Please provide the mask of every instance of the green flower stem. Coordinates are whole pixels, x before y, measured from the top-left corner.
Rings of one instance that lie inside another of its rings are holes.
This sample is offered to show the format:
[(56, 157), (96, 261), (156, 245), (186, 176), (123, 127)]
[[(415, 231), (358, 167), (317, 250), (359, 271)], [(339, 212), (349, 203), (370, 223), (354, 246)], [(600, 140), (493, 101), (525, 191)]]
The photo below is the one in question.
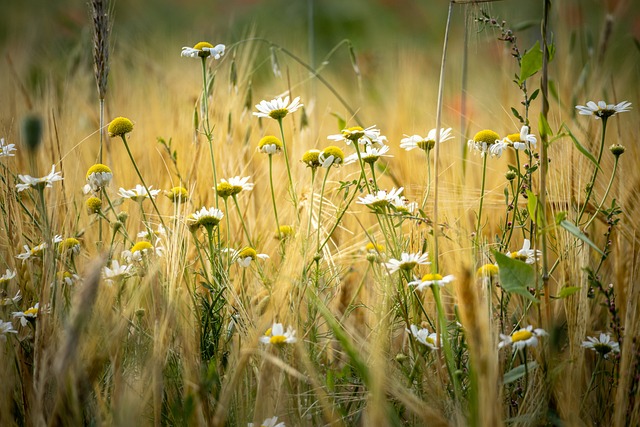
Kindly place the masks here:
[[(202, 100), (204, 107), (204, 133), (208, 141), (209, 147), (211, 166), (212, 164), (213, 181), (215, 186), (217, 183), (217, 176), (216, 167), (213, 150), (213, 140), (209, 118), (209, 110), (207, 88), (206, 57), (201, 57), (202, 68), (203, 84)], [(220, 207), (219, 206), (218, 197), (216, 191), (215, 203), (216, 201), (216, 208)]]
[(588, 228), (588, 227), (597, 216), (605, 202), (607, 197), (609, 193), (617, 171), (619, 156), (615, 156), (614, 165), (612, 173), (607, 188), (603, 197), (593, 215), (587, 222), (584, 227), (584, 229)]
[(427, 171), (427, 186), (424, 198), (421, 205), (421, 209), (424, 211), (426, 203), (430, 193), (431, 183), (431, 163), (429, 159), (429, 155), (431, 150), (424, 150), (426, 155)]
[(596, 363), (593, 371), (587, 388), (581, 402), (579, 410), (583, 410), (582, 409), (590, 392), (596, 377), (598, 373), (598, 369), (602, 358), (599, 355), (596, 360)]
[(276, 223), (276, 232), (279, 238), (281, 237), (280, 232), (280, 226), (278, 217), (277, 208), (274, 191), (273, 178), (272, 163), (272, 159), (273, 155), (269, 153), (269, 176), (271, 193), (275, 219)]
[(368, 193), (371, 193), (371, 189), (367, 180), (366, 177), (365, 171), (359, 148), (359, 144), (358, 141), (352, 141), (356, 151), (361, 171), (361, 179), (363, 179), (367, 188)]
[(455, 365), (454, 357), (448, 336), (447, 324), (440, 295), (440, 285), (433, 285), (431, 286), (433, 293), (437, 311), (438, 321), (440, 332), (437, 336), (442, 342), (442, 347), (444, 351), (445, 360), (450, 379), (453, 385), (455, 399), (457, 403), (461, 395), (460, 392), (460, 384), (455, 372)]
[(516, 188), (513, 192), (514, 197), (513, 204), (513, 216), (512, 225), (509, 231), (509, 234), (503, 245), (503, 250), (507, 249), (510, 243), (515, 226), (516, 222), (516, 219), (519, 214), (518, 204), (518, 200), (522, 183), (522, 179), (520, 169), (520, 163), (519, 154), (518, 150), (515, 150), (515, 154), (517, 166), (517, 176), (518, 180), (517, 183)]
[(379, 190), (379, 186), (378, 186), (375, 172), (375, 168), (374, 163), (369, 163), (370, 169), (371, 169), (372, 179), (374, 187), (374, 191), (378, 191)]
[(214, 245), (213, 226), (210, 225), (205, 227), (207, 234), (208, 243), (209, 247), (209, 259), (212, 273), (212, 275), (215, 270), (214, 267)]
[(245, 233), (245, 235), (250, 246), (253, 247), (253, 246), (249, 233), (238, 203), (235, 193), (232, 197), (234, 201), (236, 208), (238, 214)]
[(192, 233), (193, 240), (194, 238), (195, 245), (200, 263), (202, 267), (205, 279), (207, 283), (211, 283), (208, 274), (206, 267), (206, 265), (204, 262), (199, 242), (197, 238), (196, 233), (194, 230)]
[(312, 175), (311, 176), (311, 191), (309, 209), (309, 217), (307, 229), (307, 240), (309, 239), (311, 231), (312, 216), (314, 199), (314, 185), (317, 168), (313, 167), (311, 171)]
[(321, 221), (321, 217), (323, 204), (324, 194), (326, 183), (329, 173), (331, 166), (329, 166), (326, 171), (322, 184), (320, 196), (319, 206), (317, 222), (317, 248), (316, 255), (318, 255), (322, 248), (320, 243)]
[(297, 218), (299, 224), (299, 216), (297, 196), (296, 192), (292, 178), (289, 159), (288, 154), (282, 122), (282, 118), (279, 118), (278, 121), (285, 158), (285, 162), (289, 181), (289, 189), (292, 199), (296, 213)]
[(135, 170), (143, 185), (151, 201), (163, 227), (167, 229), (163, 219), (153, 197), (152, 196), (149, 189), (144, 180), (134, 159), (131, 152), (126, 139), (124, 133), (121, 137), (124, 143), (126, 149), (131, 160)]
[(481, 187), (481, 192), (477, 223), (475, 241), (477, 246), (479, 242), (481, 227), (482, 213), (484, 197), (485, 189), (486, 176), (487, 162), (488, 153), (484, 153), (483, 158), (482, 182)]
[(597, 164), (592, 177), (589, 184), (588, 184), (586, 197), (577, 219), (576, 223), (579, 225), (581, 219), (585, 212), (587, 206), (592, 194), (595, 183), (600, 167), (601, 160), (604, 149), (604, 144), (605, 140), (607, 123), (608, 117), (602, 117), (602, 133), (600, 146), (599, 153), (597, 160)]
[[(228, 213), (229, 212), (228, 208), (227, 197), (224, 197), (223, 199), (225, 211), (226, 225), (226, 243), (225, 243), (227, 248), (231, 248), (230, 237), (230, 219)], [(227, 255), (227, 273), (228, 275), (230, 271), (231, 261), (231, 257)]]

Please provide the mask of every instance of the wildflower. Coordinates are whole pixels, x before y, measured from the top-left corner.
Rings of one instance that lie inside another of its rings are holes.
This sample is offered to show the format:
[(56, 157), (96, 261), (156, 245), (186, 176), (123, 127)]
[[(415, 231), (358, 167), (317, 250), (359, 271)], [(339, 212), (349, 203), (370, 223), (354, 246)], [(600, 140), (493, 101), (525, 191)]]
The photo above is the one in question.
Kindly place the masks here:
[(404, 188), (400, 186), (399, 190), (394, 188), (388, 192), (384, 190), (380, 190), (373, 194), (369, 194), (364, 197), (359, 197), (359, 200), (355, 203), (365, 205), (373, 209), (385, 207), (386, 206), (397, 198), (402, 192)]
[(476, 273), (479, 276), (486, 277), (490, 277), (497, 276), (499, 273), (499, 269), (497, 264), (484, 264), (483, 266), (479, 267)]
[(136, 187), (130, 190), (126, 190), (123, 188), (119, 188), (119, 194), (121, 197), (130, 199), (134, 201), (140, 201), (150, 197), (155, 198), (160, 191), (161, 190), (155, 189), (157, 190), (151, 190), (152, 186), (149, 186), (149, 193), (143, 185), (137, 184)]
[(537, 346), (538, 341), (538, 337), (545, 336), (548, 334), (542, 329), (535, 329), (531, 325), (514, 332), (510, 335), (499, 334), (502, 341), (497, 345), (499, 349), (512, 344), (514, 352), (529, 346), (533, 347)]
[(278, 345), (294, 343), (296, 342), (295, 331), (290, 325), (285, 333), (282, 323), (274, 323), (271, 328), (266, 331), (264, 336), (260, 337), (260, 342), (267, 344), (271, 344)]
[(250, 247), (246, 247), (239, 251), (232, 249), (225, 249), (230, 255), (232, 260), (237, 263), (242, 267), (247, 268), (251, 263), (257, 259), (261, 259), (264, 260), (270, 257), (266, 254), (258, 254), (256, 250)]
[[(278, 418), (279, 417), (275, 416), (274, 417), (265, 419), (261, 424), (260, 427), (285, 427), (285, 423), (283, 422), (278, 423)], [(254, 427), (254, 423), (248, 423), (248, 427)]]
[[(380, 157), (392, 157), (394, 156), (386, 154), (390, 149), (388, 145), (383, 145), (382, 147), (378, 148), (366, 145), (364, 151), (360, 153), (360, 157), (364, 163), (372, 164), (376, 162)], [(345, 158), (344, 163), (345, 165), (353, 163), (358, 161), (358, 155), (359, 154), (355, 153)]]
[(314, 169), (318, 167), (322, 165), (321, 164), (319, 160), (319, 156), (321, 153), (319, 150), (315, 149), (311, 149), (304, 153), (301, 161), (307, 165), (307, 167), (312, 167), (310, 168)]
[(390, 204), (393, 209), (400, 213), (404, 213), (408, 214), (413, 213), (417, 209), (418, 205), (416, 202), (409, 202), (409, 200), (403, 196), (397, 196), (390, 200)]
[(189, 193), (184, 187), (178, 186), (179, 187), (174, 187), (169, 190), (164, 192), (165, 196), (170, 199), (174, 203), (181, 203), (185, 202), (189, 200)]
[(279, 228), (278, 232), (276, 233), (275, 237), (280, 240), (284, 240), (293, 237), (295, 233), (295, 229), (290, 225), (281, 225)]
[(539, 258), (541, 254), (541, 251), (535, 250), (530, 249), (531, 244), (529, 239), (524, 239), (523, 247), (518, 252), (512, 253), (507, 251), (506, 255), (514, 259), (526, 262), (528, 264), (534, 264)]
[(52, 187), (53, 182), (60, 181), (63, 179), (60, 172), (55, 172), (55, 165), (52, 165), (51, 172), (47, 175), (43, 177), (39, 178), (34, 178), (28, 175), (18, 175), (18, 178), (23, 182), (16, 185), (17, 191), (20, 192), (29, 188), (40, 189), (38, 188)]
[(91, 197), (86, 200), (85, 205), (89, 214), (93, 214), (98, 213), (101, 211), (102, 205), (102, 201), (100, 198), (96, 197)]
[[(67, 286), (71, 286), (73, 285), (80, 280), (80, 276), (76, 274), (72, 273), (68, 271), (63, 271), (65, 272), (58, 272), (56, 275), (56, 279), (61, 283)], [(53, 286), (53, 283), (50, 285)]]
[(410, 325), (410, 329), (405, 330), (412, 335), (418, 342), (426, 346), (432, 350), (437, 350), (438, 348), (436, 344), (437, 340), (437, 333), (430, 333), (427, 328), (418, 329), (418, 326), (414, 325)]
[(17, 331), (13, 328), (13, 324), (10, 322), (5, 322), (0, 319), (0, 341), (5, 342), (7, 338), (7, 334), (12, 333), (17, 334)]
[(213, 45), (207, 42), (198, 42), (193, 48), (187, 47), (182, 47), (181, 56), (185, 57), (198, 58), (206, 58), (212, 56), (217, 60), (223, 56), (225, 52), (225, 44), (219, 44), (214, 47)]
[[(431, 129), (426, 137), (423, 137), (419, 135), (406, 136), (401, 140), (400, 147), (408, 151), (409, 151), (415, 148), (419, 148), (425, 151), (428, 151), (434, 148), (436, 136), (436, 129)], [(443, 142), (453, 138), (451, 134), (452, 129), (450, 128), (445, 129), (441, 128), (440, 131), (440, 142)]]
[(153, 253), (161, 257), (165, 249), (157, 245), (154, 247), (150, 242), (146, 241), (140, 241), (133, 245), (130, 250), (126, 250), (121, 253), (122, 257), (129, 263), (136, 261), (142, 261), (143, 256)]
[(95, 164), (89, 168), (86, 175), (86, 179), (88, 184), (84, 186), (83, 190), (85, 194), (89, 193), (90, 191), (97, 192), (107, 186), (113, 178), (113, 174), (111, 170), (108, 166), (101, 164)]
[(281, 120), (288, 114), (296, 111), (304, 105), (299, 103), (301, 97), (296, 97), (289, 105), (289, 95), (284, 100), (280, 97), (277, 98), (270, 101), (263, 100), (255, 106), (258, 111), (252, 114), (258, 117), (271, 118), (277, 120)]
[(594, 115), (596, 119), (607, 118), (616, 114), (629, 111), (631, 108), (631, 103), (626, 101), (621, 102), (617, 104), (607, 104), (603, 101), (599, 101), (597, 104), (592, 101), (588, 101), (585, 107), (579, 105), (575, 107), (580, 115)]
[(0, 306), (14, 305), (22, 299), (21, 291), (19, 290), (18, 290), (14, 297), (10, 298), (10, 297), (1, 298), (0, 301)]
[(189, 218), (193, 221), (193, 225), (201, 226), (206, 228), (210, 227), (214, 227), (218, 225), (220, 221), (224, 216), (223, 212), (217, 208), (213, 207), (208, 208), (202, 207), (200, 210), (192, 214)]
[(249, 183), (248, 181), (251, 177), (243, 177), (238, 176), (230, 178), (228, 181), (225, 179), (221, 179), (221, 183), (216, 186), (216, 189), (218, 196), (225, 198), (229, 196), (233, 196), (243, 191), (249, 191), (253, 189), (254, 185), (253, 183)]
[(12, 312), (12, 317), (20, 319), (21, 326), (25, 327), (29, 321), (34, 321), (37, 317), (39, 310), (39, 303), (36, 303), (34, 306), (23, 312)]
[(0, 138), (0, 157), (5, 157), (14, 156), (16, 155), (11, 152), (16, 151), (15, 144), (6, 144), (4, 138)]
[(470, 150), (474, 150), (480, 152), (481, 156), (485, 156), (486, 154), (490, 152), (490, 147), (494, 144), (499, 140), (499, 135), (495, 132), (491, 130), (484, 130), (479, 132), (475, 135), (473, 140), (468, 140), (468, 146)]
[(109, 136), (113, 137), (118, 136), (123, 136), (129, 133), (133, 130), (133, 123), (128, 118), (122, 117), (118, 117), (113, 119), (109, 125), (108, 130)]
[(111, 267), (103, 267), (103, 277), (107, 283), (112, 284), (114, 281), (125, 277), (125, 276), (130, 274), (133, 267), (133, 265), (129, 264), (125, 264), (121, 265), (116, 259), (111, 262)]
[(369, 145), (376, 144), (385, 145), (386, 140), (385, 136), (380, 135), (380, 130), (376, 129), (375, 125), (364, 129), (362, 127), (358, 126), (343, 129), (340, 134), (330, 135), (326, 138), (330, 140), (339, 142), (341, 141), (349, 145), (356, 142), (360, 145)]
[(41, 256), (44, 250), (48, 246), (46, 242), (44, 242), (32, 248), (30, 248), (26, 245), (23, 246), (25, 252), (20, 254), (15, 257), (19, 259), (23, 262), (33, 257), (37, 257)]
[(68, 252), (69, 252), (73, 255), (77, 255), (80, 251), (81, 247), (80, 248), (80, 243), (77, 239), (73, 238), (67, 238), (58, 243), (57, 249), (58, 253), (62, 254)]
[(623, 145), (619, 144), (613, 144), (615, 145), (611, 145), (609, 149), (610, 149), (611, 152), (616, 158), (623, 154), (625, 152), (625, 148)]
[(16, 272), (17, 271), (13, 270), (6, 269), (6, 270), (5, 274), (0, 277), (0, 285), (6, 285), (10, 280), (16, 276)]
[(365, 246), (366, 257), (367, 261), (379, 263), (383, 261), (386, 257), (386, 249), (384, 245), (380, 244), (376, 244), (372, 242), (368, 242)]
[(140, 238), (145, 238), (149, 240), (151, 240), (154, 238), (160, 238), (157, 236), (165, 236), (166, 238), (166, 231), (162, 224), (159, 224), (156, 230), (154, 231), (150, 229), (146, 229), (142, 231), (137, 233), (137, 237)]
[(342, 150), (338, 147), (334, 146), (330, 146), (325, 148), (319, 156), (318, 160), (323, 168), (328, 168), (332, 166), (338, 166), (343, 163), (344, 159), (344, 154)]
[(513, 170), (508, 170), (505, 174), (505, 178), (509, 181), (513, 181), (517, 176), (517, 173)]
[(431, 264), (428, 260), (428, 253), (408, 253), (402, 252), (400, 260), (392, 259), (387, 263), (385, 265), (389, 272), (389, 274), (392, 274), (399, 270), (410, 271), (414, 269), (418, 265), (426, 265)]
[(606, 359), (608, 358), (611, 353), (620, 353), (620, 347), (618, 342), (612, 340), (609, 334), (600, 333), (599, 339), (594, 337), (586, 337), (588, 341), (583, 341), (581, 345), (582, 347), (593, 350)]
[(452, 275), (443, 276), (437, 273), (435, 274), (427, 274), (423, 276), (421, 280), (418, 279), (408, 283), (408, 286), (416, 286), (416, 290), (421, 291), (426, 287), (429, 287), (433, 285), (443, 286), (450, 283), (454, 280), (454, 276)]
[(283, 148), (283, 144), (277, 137), (273, 136), (265, 136), (259, 141), (258, 145), (258, 149), (261, 153), (270, 154), (276, 154), (281, 152)]
[(522, 126), (519, 134), (512, 134), (507, 137), (513, 144), (513, 147), (517, 150), (521, 150), (529, 148), (532, 146), (536, 149), (537, 139), (534, 134), (529, 134), (529, 126)]

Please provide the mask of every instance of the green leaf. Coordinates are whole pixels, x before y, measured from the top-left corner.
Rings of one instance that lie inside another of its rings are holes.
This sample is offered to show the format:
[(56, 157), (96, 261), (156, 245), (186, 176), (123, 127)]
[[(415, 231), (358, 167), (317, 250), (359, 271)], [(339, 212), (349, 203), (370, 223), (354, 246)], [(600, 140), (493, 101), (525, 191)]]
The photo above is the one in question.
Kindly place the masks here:
[(555, 216), (555, 222), (556, 224), (560, 224), (561, 221), (565, 220), (567, 216), (567, 212), (565, 211), (560, 211), (562, 212), (558, 212)]
[(521, 85), (527, 78), (532, 76), (538, 72), (542, 67), (542, 62), (543, 58), (542, 51), (540, 47), (539, 41), (536, 41), (536, 44), (523, 55), (521, 63), (521, 69), (519, 81)]
[(522, 261), (511, 258), (495, 250), (493, 253), (498, 264), (499, 268), (500, 283), (503, 289), (508, 292), (520, 295), (536, 303), (540, 302), (529, 292), (529, 287), (534, 287), (535, 283), (535, 275), (534, 268), (530, 265)]
[(560, 299), (569, 297), (570, 296), (578, 292), (581, 288), (576, 286), (566, 286), (561, 289), (556, 298)]
[(541, 113), (540, 112), (539, 119), (539, 123), (538, 125), (541, 138), (541, 139), (545, 137), (545, 136), (549, 136), (553, 135), (553, 131), (551, 129), (545, 116)]
[(526, 190), (527, 198), (528, 196), (527, 207), (530, 217), (534, 223), (540, 227), (543, 227), (545, 224), (545, 220), (543, 211), (542, 207), (537, 198), (536, 195), (529, 190)]
[(558, 224), (572, 234), (589, 245), (600, 254), (604, 256), (604, 253), (574, 224), (567, 220), (563, 220)]
[(530, 95), (529, 99), (529, 103), (530, 102), (536, 99), (540, 92), (540, 91), (541, 90), (537, 89)]
[(577, 149), (586, 157), (599, 169), (601, 169), (600, 166), (594, 156), (583, 146), (580, 143), (570, 130), (565, 124), (564, 126)]
[(511, 107), (511, 110), (514, 116), (522, 123), (524, 123), (524, 120), (519, 113), (514, 107)]
[[(509, 384), (521, 378), (525, 375), (525, 364), (516, 367), (504, 374), (503, 381), (503, 385)], [(526, 364), (527, 370), (530, 372), (537, 368), (538, 365), (536, 361), (533, 361)]]

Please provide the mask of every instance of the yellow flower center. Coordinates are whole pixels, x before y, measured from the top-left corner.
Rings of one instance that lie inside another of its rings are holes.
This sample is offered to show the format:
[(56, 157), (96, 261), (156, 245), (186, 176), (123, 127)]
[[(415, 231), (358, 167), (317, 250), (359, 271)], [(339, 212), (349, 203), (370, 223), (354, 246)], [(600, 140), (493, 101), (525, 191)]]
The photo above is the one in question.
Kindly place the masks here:
[(218, 194), (218, 196), (225, 198), (234, 194), (234, 186), (233, 186), (227, 182), (222, 182), (217, 185), (216, 189)]
[(172, 187), (166, 194), (167, 197), (172, 201), (176, 203), (178, 203), (183, 202), (188, 200), (188, 191), (183, 187)]
[(112, 173), (111, 169), (107, 166), (103, 164), (95, 164), (89, 168), (87, 172), (86, 176), (87, 180), (91, 174), (95, 173)]
[(529, 257), (525, 254), (519, 254), (516, 252), (512, 253), (511, 252), (510, 256), (512, 259), (516, 259), (522, 261), (526, 261), (528, 258)]
[(319, 160), (320, 151), (318, 150), (310, 150), (306, 152), (305, 152), (302, 158), (302, 162), (304, 162), (309, 167), (315, 168), (319, 166), (320, 166)]
[(122, 117), (117, 117), (109, 124), (108, 128), (108, 132), (111, 137), (118, 136), (123, 136), (128, 133), (130, 133), (133, 129), (133, 123), (128, 118)]
[(443, 276), (439, 274), (434, 274), (428, 273), (430, 274), (426, 274), (422, 277), (422, 281), (437, 281), (442, 280)]
[(381, 253), (385, 252), (385, 248), (383, 245), (379, 244), (375, 244), (371, 242), (370, 242), (366, 244), (365, 249), (370, 252), (376, 252), (376, 251)]
[(293, 236), (294, 232), (294, 228), (292, 226), (288, 225), (283, 225), (279, 227), (279, 232), (277, 236), (276, 234), (276, 238), (281, 239), (285, 239), (290, 237)]
[(149, 242), (145, 241), (141, 241), (137, 243), (131, 248), (131, 253), (134, 253), (140, 251), (153, 249), (153, 247)]
[(525, 329), (516, 332), (512, 334), (511, 338), (512, 342), (525, 341), (532, 337), (533, 333)]
[(259, 141), (258, 146), (261, 150), (265, 145), (276, 145), (277, 149), (282, 149), (282, 143), (277, 137), (269, 135), (264, 137)]
[(511, 134), (507, 135), (507, 138), (512, 142), (523, 142), (520, 138), (520, 134), (518, 133), (513, 133), (515, 134)]
[(279, 345), (280, 344), (284, 344), (286, 341), (286, 337), (283, 335), (275, 335), (270, 338), (270, 343), (273, 344)]
[(73, 238), (67, 238), (59, 243), (58, 247), (58, 251), (61, 252), (61, 253), (74, 248), (80, 245), (80, 243), (77, 239)]
[(213, 45), (207, 42), (200, 42), (195, 45), (194, 45), (193, 49), (200, 50), (201, 50), (204, 48), (213, 48)]
[(96, 213), (100, 211), (101, 210), (102, 202), (100, 199), (101, 198), (93, 197), (88, 198), (85, 203), (87, 210), (91, 213)]
[(499, 267), (493, 264), (486, 264), (477, 269), (477, 275), (484, 276), (493, 276), (498, 275), (499, 271)]
[(257, 253), (254, 248), (248, 247), (243, 248), (238, 254), (239, 259), (240, 258), (244, 258), (249, 257), (253, 260), (255, 260), (257, 256)]
[(347, 138), (353, 141), (356, 141), (363, 136), (364, 136), (364, 130), (362, 127), (358, 126), (353, 126), (355, 127), (350, 127), (342, 131), (342, 134)]
[(326, 147), (322, 153), (323, 157), (326, 158), (330, 156), (334, 156), (334, 158), (339, 159), (341, 160), (337, 162), (334, 159), (334, 163), (339, 163), (341, 163), (344, 159), (344, 154), (343, 150), (336, 146), (328, 146), (330, 147)]
[(486, 143), (487, 145), (491, 145), (495, 143), (495, 141), (499, 139), (499, 135), (495, 132), (491, 130), (483, 130), (479, 132), (474, 136), (474, 141), (477, 143)]
[(26, 315), (34, 316), (37, 315), (39, 309), (35, 307), (32, 307), (24, 312), (25, 316)]

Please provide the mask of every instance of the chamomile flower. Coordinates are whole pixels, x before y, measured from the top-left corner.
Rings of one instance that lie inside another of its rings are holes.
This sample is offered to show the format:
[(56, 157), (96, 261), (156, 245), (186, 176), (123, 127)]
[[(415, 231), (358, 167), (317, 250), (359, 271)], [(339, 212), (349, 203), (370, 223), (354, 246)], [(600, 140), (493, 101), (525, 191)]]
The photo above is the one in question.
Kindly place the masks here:
[(110, 137), (123, 136), (132, 131), (134, 126), (130, 119), (123, 117), (117, 117), (111, 121), (108, 127), (108, 132)]
[(89, 191), (98, 192), (109, 184), (113, 177), (113, 174), (111, 170), (108, 166), (101, 164), (95, 164), (89, 168), (86, 175), (87, 185), (84, 186), (83, 190), (86, 195)]
[[(389, 145), (384, 145), (379, 148), (374, 147), (367, 145), (364, 150), (360, 154), (361, 158), (364, 163), (372, 164), (376, 162), (380, 157), (392, 157), (394, 156), (386, 154), (390, 149)], [(358, 153), (353, 153), (345, 158), (344, 163), (346, 165), (357, 162), (358, 160)]]
[(17, 331), (13, 328), (13, 324), (10, 322), (5, 322), (0, 319), (0, 341), (5, 342), (6, 342), (7, 338), (7, 334), (12, 333), (17, 334)]
[(158, 245), (159, 241), (156, 241), (156, 247), (147, 241), (140, 241), (133, 245), (130, 250), (126, 250), (121, 253), (121, 256), (129, 263), (135, 261), (139, 262), (143, 260), (143, 257), (147, 255), (154, 254), (158, 256), (162, 256), (164, 252), (164, 248), (162, 246)]
[(405, 330), (412, 335), (418, 342), (426, 346), (432, 350), (437, 350), (438, 348), (436, 344), (437, 342), (437, 333), (430, 333), (427, 328), (420, 328), (415, 325), (410, 325), (410, 329)]
[(390, 206), (397, 212), (401, 214), (411, 214), (417, 209), (418, 205), (416, 202), (411, 202), (403, 196), (397, 196), (390, 200)]
[(238, 194), (243, 191), (250, 191), (254, 188), (254, 184), (249, 182), (250, 177), (243, 177), (238, 176), (230, 178), (227, 180), (223, 178), (220, 183), (216, 186), (216, 190), (219, 196), (225, 198), (229, 196), (233, 196)]
[(246, 247), (239, 251), (232, 249), (227, 249), (224, 251), (228, 252), (231, 258), (232, 262), (236, 262), (242, 267), (246, 268), (250, 266), (251, 262), (257, 259), (265, 260), (269, 258), (268, 254), (257, 253), (257, 251), (250, 247)]
[(517, 150), (522, 150), (527, 149), (531, 147), (536, 148), (537, 140), (536, 136), (533, 134), (529, 134), (529, 126), (522, 126), (519, 134), (514, 134), (507, 136), (513, 143), (513, 147)]
[(61, 254), (69, 253), (73, 255), (77, 255), (80, 251), (81, 248), (80, 243), (76, 238), (67, 238), (58, 243), (57, 248), (58, 253)]
[(362, 127), (358, 126), (343, 129), (340, 134), (329, 135), (326, 139), (339, 142), (345, 142), (346, 146), (356, 142), (360, 145), (369, 145), (376, 144), (384, 145), (386, 142), (386, 137), (381, 135), (379, 130), (374, 125), (364, 129)]
[(143, 185), (137, 184), (136, 187), (130, 190), (127, 190), (123, 188), (120, 188), (118, 193), (121, 197), (130, 199), (134, 201), (138, 201), (143, 200), (150, 197), (155, 198), (160, 193), (160, 189), (152, 190), (152, 186), (149, 186), (149, 193)]
[(12, 279), (16, 276), (16, 271), (7, 269), (4, 275), (0, 276), (0, 285), (5, 285)]
[(28, 260), (34, 257), (40, 257), (48, 246), (46, 242), (45, 242), (30, 248), (26, 245), (23, 246), (24, 252), (16, 256), (16, 258), (21, 259), (23, 263)]
[(39, 311), (39, 303), (36, 303), (34, 306), (23, 312), (12, 312), (12, 316), (19, 319), (21, 324), (23, 327), (27, 326), (29, 321), (35, 321), (38, 315)]
[(148, 228), (144, 230), (137, 233), (137, 237), (140, 238), (144, 238), (150, 240), (157, 239), (160, 237), (166, 237), (167, 233), (166, 234), (166, 229), (160, 223), (155, 231)]
[(355, 203), (365, 205), (373, 209), (385, 207), (386, 206), (400, 196), (404, 188), (400, 186), (399, 190), (394, 188), (388, 192), (384, 190), (380, 190), (373, 194), (369, 194), (364, 197), (359, 197), (359, 200)]
[(443, 286), (450, 283), (454, 280), (454, 276), (452, 275), (443, 276), (439, 274), (432, 274), (430, 273), (423, 276), (421, 280), (420, 279), (409, 282), (407, 286), (415, 286), (417, 291), (421, 291), (425, 288), (434, 285)]
[(169, 191), (164, 191), (164, 195), (168, 198), (174, 203), (181, 203), (185, 202), (189, 200), (189, 194), (186, 188), (180, 186), (171, 188)]
[(259, 340), (261, 343), (268, 344), (279, 345), (295, 343), (297, 341), (295, 335), (295, 331), (290, 325), (285, 333), (282, 323), (274, 323), (271, 328), (266, 331), (264, 336), (260, 337)]
[(277, 233), (276, 232), (274, 238), (281, 240), (285, 240), (291, 238), (295, 235), (295, 230), (293, 226), (289, 225), (281, 225)]
[(281, 97), (268, 101), (264, 100), (255, 106), (258, 112), (253, 112), (253, 115), (262, 118), (272, 118), (276, 120), (282, 120), (286, 115), (296, 111), (304, 105), (300, 103), (300, 97), (297, 97), (289, 104), (289, 96), (285, 96), (284, 101)]
[[(415, 135), (409, 136), (407, 135), (401, 140), (400, 147), (407, 151), (411, 151), (415, 148), (419, 148), (425, 151), (428, 151), (434, 148), (436, 136), (436, 129), (431, 129), (425, 138), (419, 135)], [(446, 129), (442, 128), (440, 130), (440, 142), (443, 142), (453, 138), (451, 128)]]
[(22, 299), (21, 291), (19, 290), (18, 290), (15, 295), (14, 297), (10, 297), (0, 298), (0, 306), (14, 305)]
[(51, 172), (47, 175), (43, 177), (39, 178), (35, 178), (28, 175), (18, 175), (18, 178), (23, 182), (15, 185), (18, 192), (31, 188), (37, 189), (39, 188), (52, 187), (53, 182), (61, 181), (63, 179), (60, 172), (55, 172), (55, 165), (52, 165)]
[(385, 246), (381, 244), (377, 244), (370, 242), (368, 242), (365, 247), (366, 257), (367, 261), (374, 262), (378, 263), (383, 261), (386, 257), (386, 250)]
[(498, 276), (499, 272), (499, 268), (497, 264), (492, 264), (488, 263), (483, 265), (477, 269), (476, 274), (479, 276), (487, 278), (491, 278), (495, 276)]
[(499, 141), (499, 135), (495, 132), (491, 130), (482, 130), (475, 135), (473, 139), (468, 141), (468, 148), (475, 151), (480, 153), (481, 156), (484, 156), (488, 153), (490, 153), (490, 149), (492, 145)]
[(342, 164), (344, 160), (344, 152), (339, 147), (335, 146), (329, 146), (324, 149), (319, 155), (318, 160), (323, 168), (328, 168), (332, 166), (338, 166)]
[(130, 274), (132, 269), (133, 269), (133, 265), (129, 264), (125, 264), (121, 265), (116, 259), (111, 262), (111, 267), (103, 267), (102, 275), (106, 282), (112, 285), (114, 281), (124, 278)]
[(304, 153), (301, 160), (304, 163), (309, 167), (313, 169), (315, 169), (321, 165), (320, 160), (319, 162), (319, 157), (321, 153), (320, 150), (315, 149), (311, 149)]
[(593, 115), (596, 119), (607, 118), (616, 114), (629, 111), (631, 108), (631, 103), (626, 101), (621, 102), (617, 104), (608, 104), (603, 101), (598, 101), (597, 105), (594, 101), (590, 101), (584, 106), (579, 105), (575, 107), (580, 115)]
[(499, 349), (512, 344), (514, 352), (520, 349), (524, 349), (526, 347), (535, 347), (538, 343), (538, 338), (547, 335), (545, 330), (537, 328), (535, 329), (530, 325), (525, 328), (520, 329), (509, 335), (500, 334), (501, 341), (498, 345)]
[[(68, 271), (61, 271), (56, 274), (56, 278), (59, 283), (68, 286), (72, 286), (76, 283), (81, 279), (79, 275)], [(55, 285), (51, 282), (51, 286)]]
[(88, 214), (95, 214), (100, 212), (102, 207), (102, 201), (100, 198), (96, 197), (89, 197), (85, 202), (85, 206), (87, 210)]
[(402, 252), (400, 260), (394, 259), (390, 259), (388, 263), (385, 263), (385, 265), (390, 275), (400, 270), (409, 271), (413, 270), (416, 266), (421, 265), (427, 265), (431, 264), (428, 260), (428, 253), (408, 253)]
[(514, 259), (526, 262), (528, 264), (534, 264), (538, 260), (541, 255), (541, 250), (533, 250), (529, 248), (531, 248), (531, 244), (529, 239), (524, 239), (523, 246), (519, 251), (512, 253), (507, 251), (506, 255)]
[(198, 57), (203, 58), (212, 57), (217, 60), (223, 56), (225, 52), (225, 44), (219, 44), (215, 46), (207, 42), (200, 42), (192, 47), (182, 47), (181, 56), (185, 57), (198, 58)]
[(262, 138), (261, 139), (258, 144), (258, 150), (262, 153), (271, 155), (276, 154), (282, 152), (283, 146), (282, 142), (277, 137), (269, 135)]
[(604, 358), (607, 359), (611, 353), (620, 353), (620, 348), (619, 343), (611, 339), (609, 334), (600, 333), (599, 339), (594, 337), (586, 337), (588, 341), (583, 341), (581, 345), (583, 347), (594, 351)]
[[(283, 422), (278, 423), (278, 418), (279, 417), (275, 416), (274, 417), (265, 419), (261, 424), (260, 427), (285, 427), (285, 423)], [(248, 427), (254, 427), (254, 423), (248, 423)]]
[(0, 157), (4, 157), (15, 156), (12, 151), (16, 151), (15, 144), (6, 144), (4, 138), (0, 138)]
[(197, 226), (208, 227), (214, 227), (218, 225), (220, 221), (224, 216), (224, 213), (220, 210), (214, 207), (207, 208), (203, 206), (200, 210), (190, 215), (190, 219), (193, 225)]

